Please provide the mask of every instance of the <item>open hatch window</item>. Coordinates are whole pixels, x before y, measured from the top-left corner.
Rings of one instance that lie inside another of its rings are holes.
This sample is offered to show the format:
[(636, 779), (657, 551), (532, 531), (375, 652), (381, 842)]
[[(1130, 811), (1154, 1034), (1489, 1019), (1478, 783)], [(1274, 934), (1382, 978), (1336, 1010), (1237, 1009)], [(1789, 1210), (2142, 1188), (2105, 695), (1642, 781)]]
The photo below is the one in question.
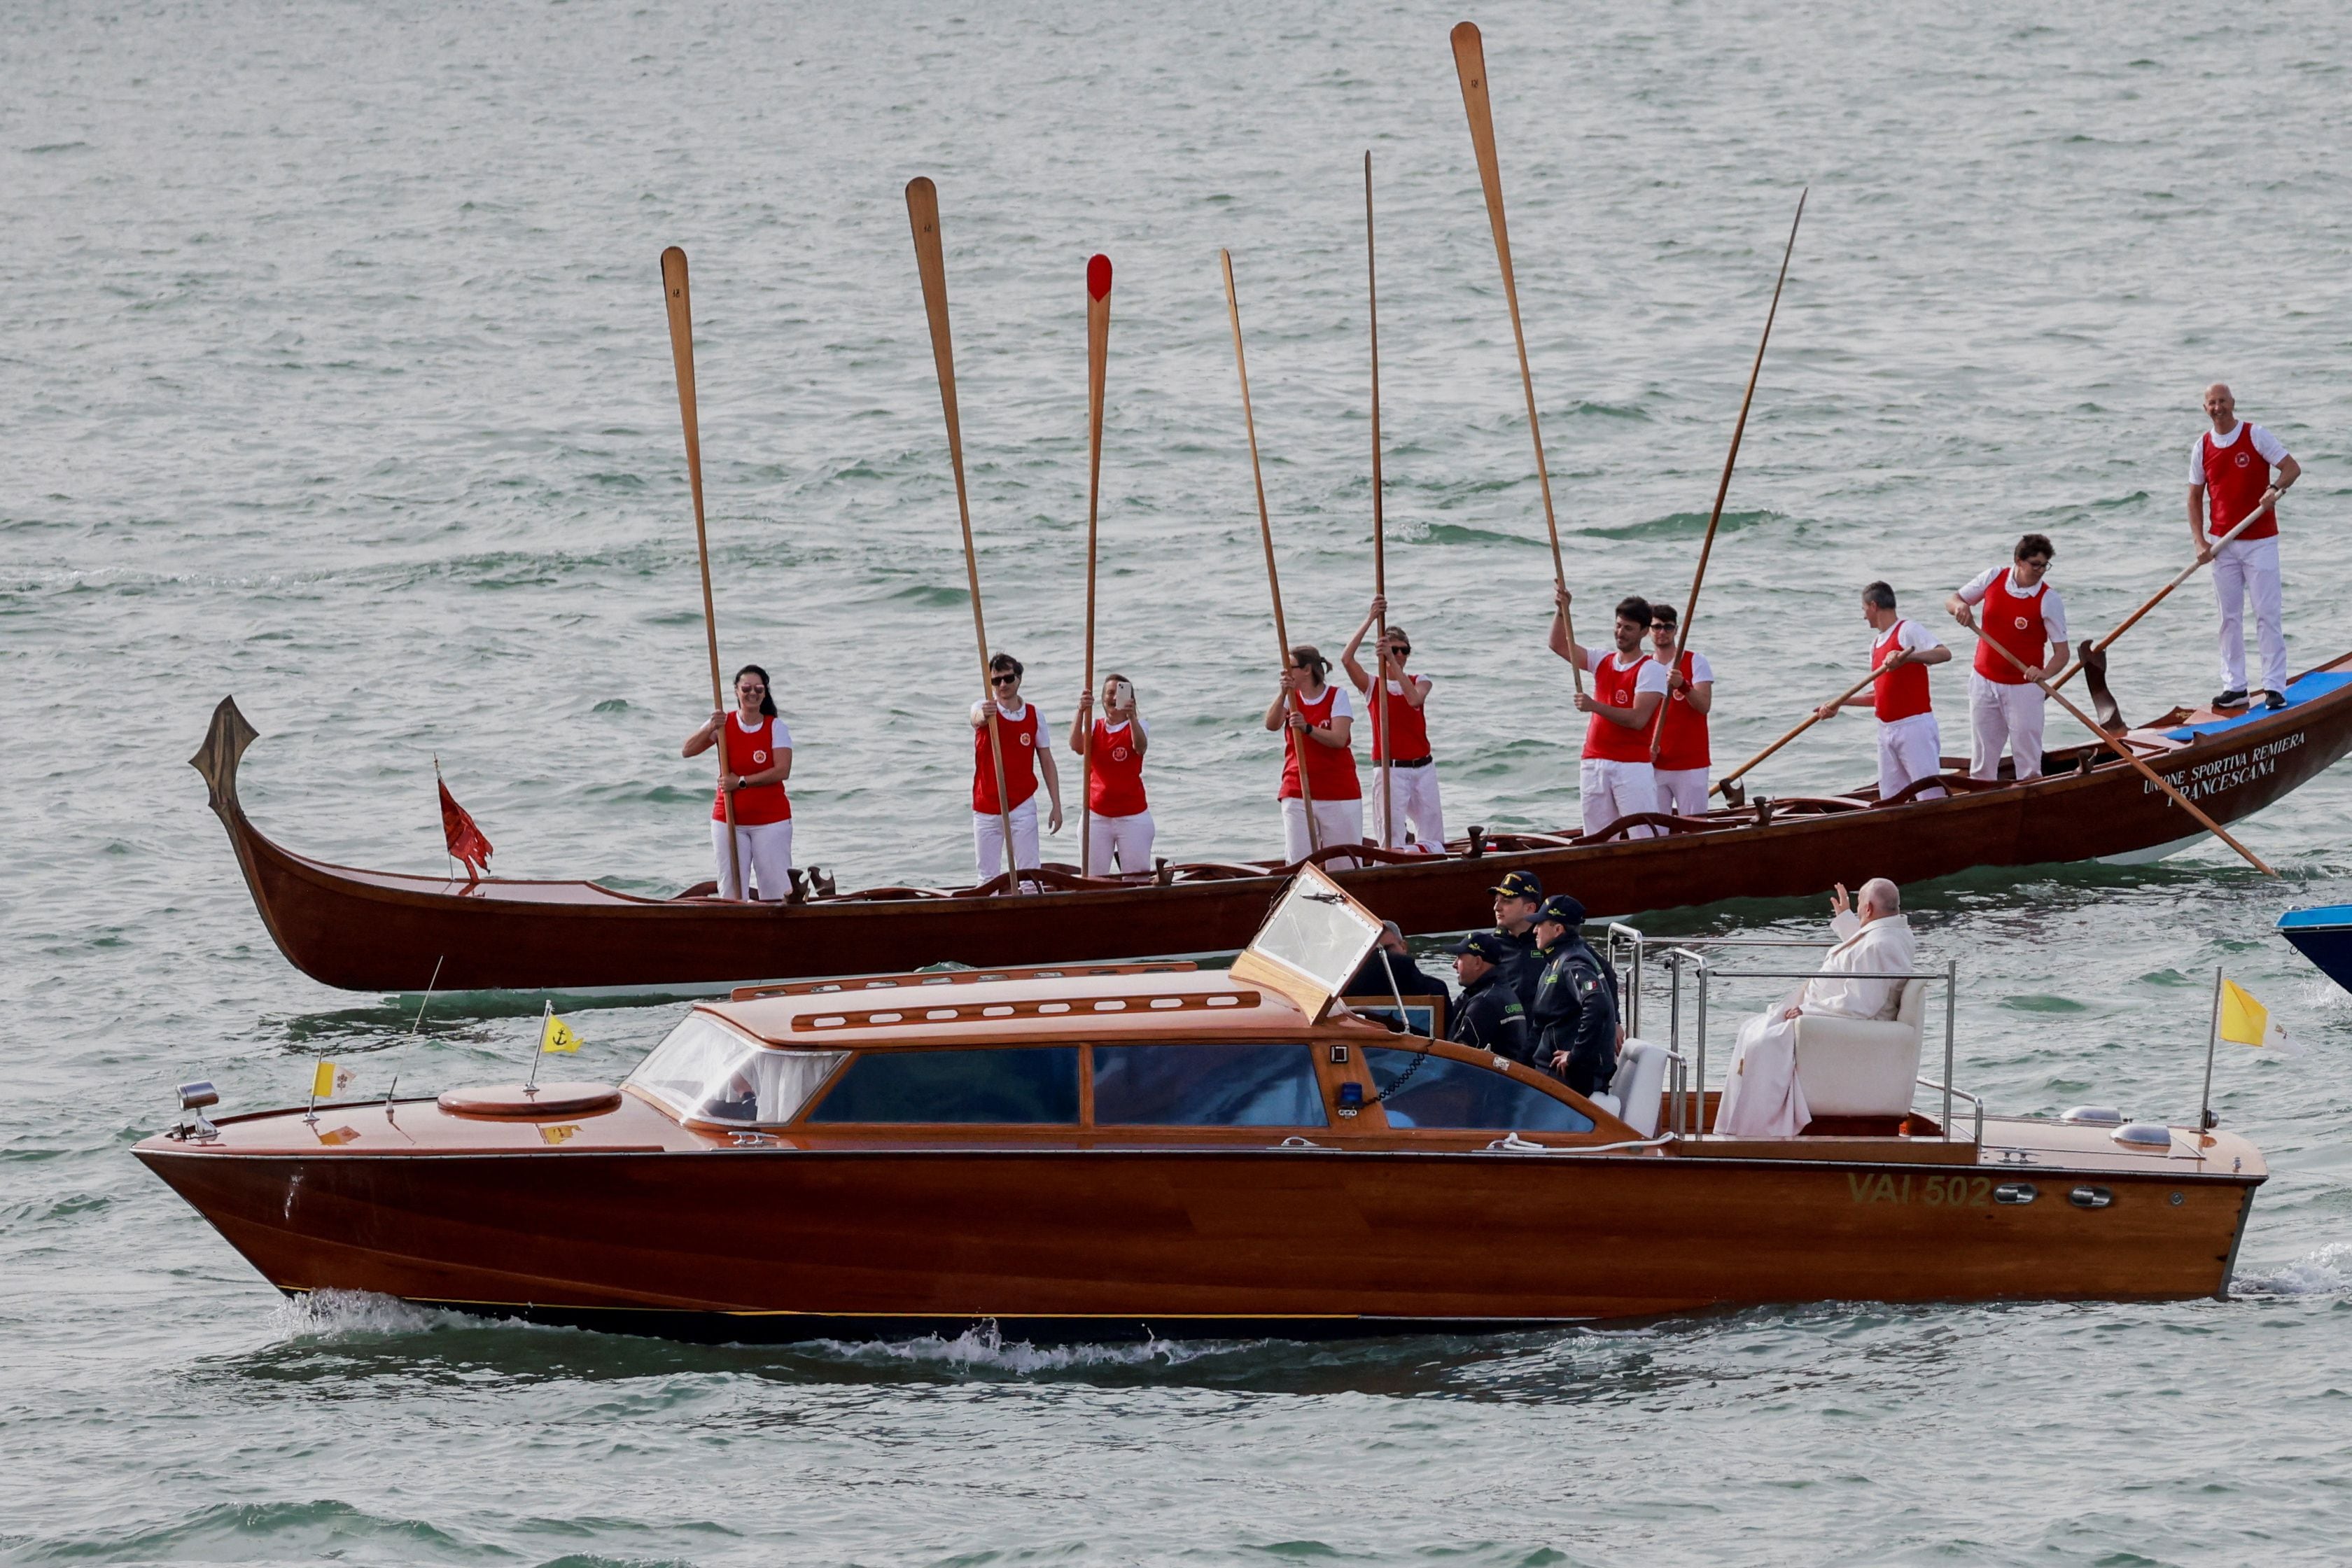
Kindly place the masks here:
[(778, 1125), (790, 1121), (835, 1068), (845, 1053), (778, 1050), (767, 1047), (734, 1031), (698, 1009), (687, 1016), (625, 1080), (684, 1119)]
[(1570, 1104), (1486, 1066), (1438, 1055), (1392, 1047), (1370, 1047), (1364, 1052), (1377, 1089), (1388, 1095), (1383, 1103), (1391, 1127), (1452, 1130), (1577, 1132), (1592, 1131), (1595, 1121)]
[(1269, 986), (1299, 1005), (1312, 1023), (1319, 1022), (1378, 942), (1381, 922), (1317, 867), (1303, 866), (1279, 899), (1265, 923), (1232, 966), (1234, 976)]
[(1092, 1047), (1096, 1125), (1284, 1127), (1326, 1126), (1328, 1121), (1309, 1045), (1299, 1044), (1172, 1044)]

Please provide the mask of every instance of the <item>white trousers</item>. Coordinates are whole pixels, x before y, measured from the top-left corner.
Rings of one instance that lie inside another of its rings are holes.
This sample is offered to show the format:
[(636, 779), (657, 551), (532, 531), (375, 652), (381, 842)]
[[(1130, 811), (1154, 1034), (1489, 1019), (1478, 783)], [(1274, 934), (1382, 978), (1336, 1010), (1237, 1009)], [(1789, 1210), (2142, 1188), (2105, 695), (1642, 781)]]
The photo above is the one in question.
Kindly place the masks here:
[[(1410, 827), (1419, 849), (1426, 853), (1442, 853), (1445, 838), (1434, 763), (1416, 768), (1390, 767), (1389, 775), (1398, 828)], [(1372, 800), (1373, 840), (1386, 848), (1406, 849), (1402, 831), (1391, 831), (1382, 813), (1377, 766), (1367, 784)]]
[[(1359, 799), (1315, 802), (1315, 826), (1323, 847), (1360, 844), (1364, 841), (1362, 801)], [(1305, 858), (1316, 847), (1309, 841), (1304, 801), (1295, 796), (1281, 799), (1286, 861), (1295, 862)], [(1348, 869), (1357, 864), (1352, 858), (1336, 858), (1323, 864), (1326, 870)]]
[(1153, 818), (1148, 810), (1128, 816), (1109, 817), (1097, 815), (1089, 816), (1089, 847), (1087, 870), (1096, 877), (1110, 875), (1113, 868), (1129, 875), (1152, 869), (1152, 851), (1156, 830)]
[[(1585, 758), (1580, 761), (1580, 776), (1583, 832), (1590, 835), (1605, 831), (1622, 816), (1659, 810), (1655, 771), (1650, 763)], [(1654, 830), (1646, 826), (1631, 830), (1630, 837), (1654, 837)]]
[(1979, 780), (1996, 780), (2004, 745), (2014, 759), (2014, 776), (2020, 780), (2041, 776), (2046, 695), (2040, 686), (2030, 682), (2000, 683), (1972, 670), (1969, 680), (1973, 742), (1971, 777)]
[(1709, 793), (1708, 768), (1701, 767), (1693, 769), (1654, 769), (1658, 803), (1655, 809), (1663, 813), (1697, 818), (1706, 815)]
[(2218, 550), (2211, 569), (2221, 613), (2219, 640), (2223, 687), (2227, 690), (2249, 689), (2242, 630), (2244, 600), (2250, 595), (2253, 603), (2262, 667), (2261, 679), (2253, 689), (2284, 691), (2287, 682), (2285, 645), (2283, 632), (2281, 575), (2276, 536), (2257, 541), (2237, 540)]
[[(979, 881), (985, 883), (1003, 871), (1003, 825), (997, 814), (973, 812), (972, 822)], [(1036, 800), (1034, 795), (1010, 812), (1016, 867), (1035, 869), (1040, 864)]]
[[(1940, 731), (1933, 711), (1878, 725), (1879, 798), (1889, 798), (1916, 780), (1941, 773)], [(1948, 792), (1938, 788), (1921, 793), (1920, 799), (1942, 799)]]
[(790, 894), (793, 821), (790, 818), (777, 823), (737, 826), (737, 856), (730, 856), (726, 825), (722, 820), (710, 823), (717, 879), (720, 896), (731, 899), (740, 897), (733, 872), (738, 855), (761, 900), (782, 900)]

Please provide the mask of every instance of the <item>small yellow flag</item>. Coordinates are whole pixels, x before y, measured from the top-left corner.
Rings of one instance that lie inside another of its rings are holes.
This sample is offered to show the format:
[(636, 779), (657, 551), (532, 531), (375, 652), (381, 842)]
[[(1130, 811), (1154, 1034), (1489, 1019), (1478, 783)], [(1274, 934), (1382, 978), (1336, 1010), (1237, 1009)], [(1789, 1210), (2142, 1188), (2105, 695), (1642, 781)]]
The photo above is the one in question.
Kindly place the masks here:
[(2241, 986), (2226, 979), (2222, 981), (2219, 1033), (2223, 1040), (2268, 1050), (2278, 1055), (2299, 1057), (2305, 1052), (2269, 1015), (2267, 1009)]
[(577, 1053), (583, 1041), (563, 1020), (550, 1013), (543, 1026), (539, 1048), (542, 1054), (562, 1054)]

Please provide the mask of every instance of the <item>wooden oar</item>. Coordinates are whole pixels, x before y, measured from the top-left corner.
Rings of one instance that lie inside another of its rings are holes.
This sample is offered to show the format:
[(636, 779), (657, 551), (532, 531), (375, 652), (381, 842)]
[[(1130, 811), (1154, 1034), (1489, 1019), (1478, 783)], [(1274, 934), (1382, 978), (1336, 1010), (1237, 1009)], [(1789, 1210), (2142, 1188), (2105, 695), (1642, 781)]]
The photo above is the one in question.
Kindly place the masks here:
[[(1265, 565), (1282, 671), (1289, 674), (1291, 657), (1279, 588), (1278, 573), (1271, 535), (1270, 516), (1264, 489), (1248, 384), (1234, 273), (1229, 250), (1220, 249), (1220, 259), (1228, 302)], [(1320, 848), (1305, 746), (1313, 742), (1304, 731), (1295, 732), (1286, 724), (1285, 740), (1296, 763), (1311, 852)], [(1304, 705), (1293, 683), (1288, 692), (1291, 712), (1304, 719)]]
[(1826, 702), (1815, 706), (1804, 721), (1785, 733), (1780, 738), (1719, 781), (1710, 790), (1710, 795), (1724, 793), (1740, 777), (1768, 759), (1821, 721), (1823, 709), (1833, 710), (1858, 693), (1875, 679), (1880, 672), (1874, 670)]
[(749, 896), (743, 878), (731, 792), (723, 786), (728, 769), (727, 726), (733, 721), (726, 714), (715, 629), (715, 614), (708, 549), (694, 367), (688, 258), (680, 247), (665, 248), (660, 258), (695, 520), (713, 707), (721, 716), (716, 750), (719, 795), (728, 838), (731, 877), (738, 899)]
[[(1676, 638), (1676, 664), (1692, 647), (1691, 633), (1700, 593), (1760, 372), (1809, 189), (1805, 188), (1801, 195), (1765, 323), (1718, 485), (1694, 578)], [(1654, 765), (1661, 752), (1666, 708), (1664, 704), (1653, 734), (1652, 761)]]
[[(2111, 732), (2055, 689), (2052, 682), (2045, 679), (2033, 681), (2075, 717), (2092, 733), (2158, 786), (2166, 795), (2263, 874), (2275, 877), (2276, 872), (2237, 840), (2141, 758), (2122, 737)], [(2011, 650), (1968, 622), (1960, 623), (1984, 646), (1990, 647), (2022, 674), (2030, 668)]]
[[(1521, 374), (1557, 587), (1565, 587), (1564, 571), (1547, 466), (1541, 444), (1537, 404), (1518, 304), (1508, 238), (1481, 33), (1475, 25), (1465, 20), (1452, 29), (1451, 39), (1499, 265)], [(1581, 670), (1570, 660), (1576, 692), (1582, 693)], [(1573, 643), (1572, 624), (1566, 628)]]
[(1371, 156), (1368, 149), (1364, 156), (1370, 384), (1371, 475), (1375, 596), (1384, 601), (1376, 626), (1375, 695), (1377, 723), (1376, 761), (1379, 775), (1382, 847), (1397, 848), (1391, 778), (1392, 736), (1385, 662), (1386, 655), (1383, 482), (1379, 370), (1376, 276)]
[[(1108, 257), (1098, 254), (1090, 258), (1087, 268), (1088, 381), (1089, 456), (1085, 646), (1085, 689), (1090, 705), (1095, 699), (1097, 511), (1107, 371), (1107, 345), (1113, 270)], [(1091, 876), (1090, 799), (1093, 723), (1087, 724), (1082, 739), (1081, 818), (1081, 875)]]
[(970, 514), (961, 446), (937, 193), (932, 180), (918, 175), (905, 189), (940, 393), (954, 479), (972, 614), (1008, 885), (1016, 893), (1024, 888), (1011, 824), (998, 708), (989, 669), (990, 658)]
[[(2102, 653), (2209, 561), (2194, 560), (2109, 633), (2089, 647), (2094, 653)], [(2279, 497), (2275, 489), (2267, 491), (2260, 503), (2210, 547), (2214, 551), (2238, 538), (2245, 530), (2273, 510)], [(2051, 684), (2053, 691), (2084, 668), (2084, 660), (2077, 657)]]

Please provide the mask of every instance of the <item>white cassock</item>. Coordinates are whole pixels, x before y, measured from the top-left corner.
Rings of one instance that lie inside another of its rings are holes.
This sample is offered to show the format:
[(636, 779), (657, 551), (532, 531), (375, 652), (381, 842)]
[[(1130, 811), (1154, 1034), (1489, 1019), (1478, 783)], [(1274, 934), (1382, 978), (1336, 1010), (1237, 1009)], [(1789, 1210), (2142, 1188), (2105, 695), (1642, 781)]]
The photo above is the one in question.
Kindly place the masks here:
[(1915, 938), (1902, 914), (1888, 916), (1864, 925), (1852, 911), (1834, 916), (1832, 930), (1841, 940), (1823, 960), (1821, 976), (1805, 982), (1743, 1026), (1717, 1115), (1715, 1131), (1742, 1136), (1794, 1136), (1812, 1119), (1796, 1073), (1796, 1021), (1782, 1016), (1792, 1005), (1805, 1013), (1869, 1019), (1893, 1019), (1899, 1006), (1904, 980), (1884, 977), (1912, 973), (1916, 953)]

